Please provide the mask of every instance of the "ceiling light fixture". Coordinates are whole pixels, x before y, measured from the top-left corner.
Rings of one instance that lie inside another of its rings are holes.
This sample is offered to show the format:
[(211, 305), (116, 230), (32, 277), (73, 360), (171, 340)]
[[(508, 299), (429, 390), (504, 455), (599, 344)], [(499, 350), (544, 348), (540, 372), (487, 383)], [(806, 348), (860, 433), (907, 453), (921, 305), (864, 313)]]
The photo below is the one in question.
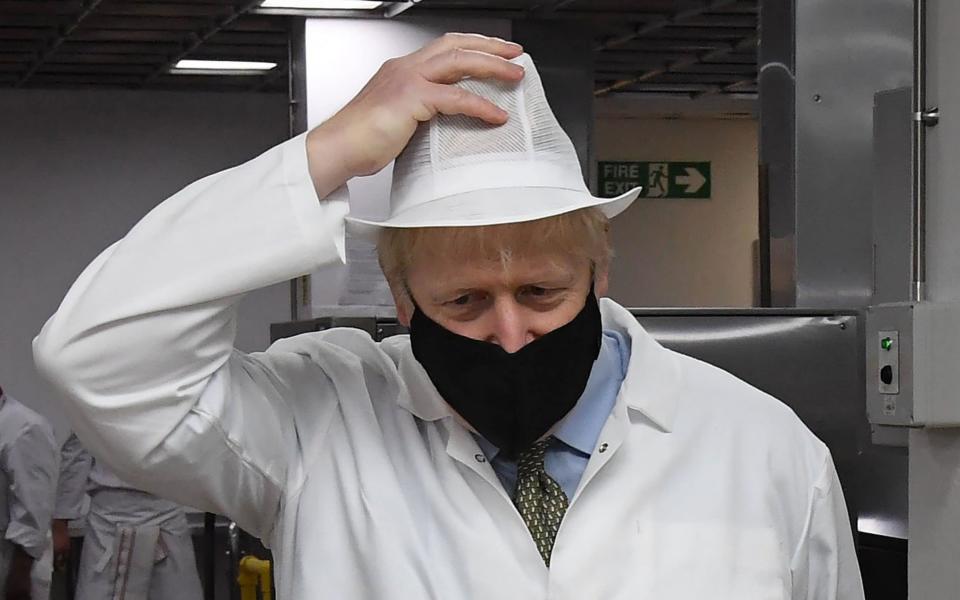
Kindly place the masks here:
[(275, 68), (278, 64), (273, 62), (217, 60), (195, 60), (186, 59), (178, 61), (169, 71), (174, 74), (196, 74), (219, 75), (256, 75)]
[(382, 6), (384, 2), (373, 0), (265, 0), (261, 3), (260, 8), (269, 9), (321, 10), (372, 10)]

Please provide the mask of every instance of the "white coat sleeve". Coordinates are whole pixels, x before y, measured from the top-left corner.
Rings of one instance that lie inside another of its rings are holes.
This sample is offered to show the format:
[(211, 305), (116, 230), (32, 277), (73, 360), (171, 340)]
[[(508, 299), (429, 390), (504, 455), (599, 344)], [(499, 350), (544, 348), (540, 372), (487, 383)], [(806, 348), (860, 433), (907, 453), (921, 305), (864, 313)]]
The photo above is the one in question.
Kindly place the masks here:
[(35, 559), (39, 559), (47, 547), (57, 482), (58, 459), (56, 442), (50, 427), (44, 424), (32, 423), (24, 427), (2, 456), (4, 470), (7, 474), (10, 487), (8, 501), (10, 521), (5, 534), (5, 539), (21, 547)]
[(303, 357), (278, 353), (244, 354), (234, 349), (236, 306), (244, 293), (300, 276), (344, 259), (344, 218), (348, 210), (345, 186), (324, 200), (318, 199), (308, 172), (304, 134), (242, 165), (201, 179), (157, 206), (125, 236), (102, 253), (82, 273), (33, 343), (38, 370), (64, 394), (64, 410), (74, 431), (92, 455), (134, 486), (183, 504), (229, 516), (253, 534), (265, 537), (271, 531), (288, 477), (299, 467), (298, 436), (289, 403), (299, 400), (293, 395), (310, 391), (310, 402), (337, 404), (332, 384), (316, 365)]
[(793, 587), (792, 600), (864, 600), (864, 592), (848, 514), (841, 486), (831, 457), (828, 452), (822, 471), (813, 488), (804, 536), (797, 548), (792, 561)]
[(75, 434), (72, 433), (60, 448), (60, 465), (56, 499), (53, 519), (76, 520), (85, 516), (89, 501), (87, 494), (88, 479), (93, 466), (93, 458), (86, 450)]

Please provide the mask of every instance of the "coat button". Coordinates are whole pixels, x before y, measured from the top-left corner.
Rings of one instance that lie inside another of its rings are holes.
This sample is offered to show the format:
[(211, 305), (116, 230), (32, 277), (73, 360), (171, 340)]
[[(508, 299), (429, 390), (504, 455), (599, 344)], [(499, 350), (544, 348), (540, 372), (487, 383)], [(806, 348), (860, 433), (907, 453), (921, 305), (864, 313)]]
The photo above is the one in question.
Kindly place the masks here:
[(477, 453), (479, 454), (475, 454), (475, 459), (476, 459), (478, 463), (485, 463), (486, 459), (484, 455)]
[(603, 443), (599, 446), (598, 450), (600, 453), (604, 453), (607, 449), (608, 447), (608, 443)]

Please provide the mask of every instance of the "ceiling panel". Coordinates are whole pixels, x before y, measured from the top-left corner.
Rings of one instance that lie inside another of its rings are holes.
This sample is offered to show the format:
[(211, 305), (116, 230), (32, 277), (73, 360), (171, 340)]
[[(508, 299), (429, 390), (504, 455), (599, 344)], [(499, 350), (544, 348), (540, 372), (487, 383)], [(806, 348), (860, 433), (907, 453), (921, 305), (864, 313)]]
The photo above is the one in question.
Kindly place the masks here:
[[(292, 17), (257, 14), (257, 2), (249, 0), (0, 0), (0, 87), (110, 87), (172, 89), (287, 91), (287, 56)], [(758, 0), (424, 0), (401, 16), (483, 17), (552, 20), (580, 23), (595, 40), (596, 94), (755, 94)], [(171, 75), (167, 70), (178, 58), (260, 60), (279, 63), (275, 70), (259, 76)]]

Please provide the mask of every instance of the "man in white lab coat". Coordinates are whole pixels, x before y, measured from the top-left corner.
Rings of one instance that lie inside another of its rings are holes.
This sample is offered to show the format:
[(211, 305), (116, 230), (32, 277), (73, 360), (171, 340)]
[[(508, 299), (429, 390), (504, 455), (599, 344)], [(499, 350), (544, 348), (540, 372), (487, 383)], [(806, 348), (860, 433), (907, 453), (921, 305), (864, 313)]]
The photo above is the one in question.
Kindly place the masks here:
[(202, 589), (197, 571), (193, 546), (184, 509), (180, 505), (134, 488), (121, 480), (102, 463), (89, 454), (73, 433), (61, 448), (60, 482), (54, 514), (55, 530), (61, 537), (66, 534), (68, 523), (86, 517), (83, 548), (78, 573), (75, 600), (202, 600)]
[[(548, 108), (535, 66), (518, 45), (479, 36), (447, 35), (413, 54), (387, 62), (352, 102), (324, 124), (236, 168), (199, 180), (162, 204), (86, 268), (34, 343), (38, 368), (70, 398), (64, 405), (81, 440), (133, 484), (230, 517), (273, 547), (279, 597), (287, 600), (342, 599), (774, 599), (858, 600), (863, 594), (842, 493), (829, 452), (783, 404), (714, 367), (664, 349), (621, 307), (605, 297), (608, 264), (607, 219), (628, 207), (638, 190), (613, 199), (592, 198), (582, 182), (575, 151)], [(237, 301), (246, 293), (344, 260), (344, 228), (379, 239), (380, 259), (397, 303), (398, 317), (412, 332), (377, 343), (359, 330), (336, 329), (279, 341), (264, 353), (246, 354), (233, 348)], [(382, 222), (350, 217), (346, 181), (381, 169), (396, 157), (390, 216)]]
[(45, 600), (49, 599), (52, 567), (50, 536), (50, 526), (57, 481), (57, 458), (55, 437), (46, 419), (8, 395), (0, 387), (0, 532), (4, 532), (0, 542), (0, 597), (9, 600)]

